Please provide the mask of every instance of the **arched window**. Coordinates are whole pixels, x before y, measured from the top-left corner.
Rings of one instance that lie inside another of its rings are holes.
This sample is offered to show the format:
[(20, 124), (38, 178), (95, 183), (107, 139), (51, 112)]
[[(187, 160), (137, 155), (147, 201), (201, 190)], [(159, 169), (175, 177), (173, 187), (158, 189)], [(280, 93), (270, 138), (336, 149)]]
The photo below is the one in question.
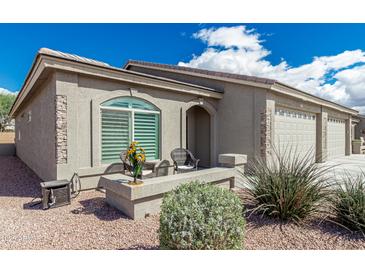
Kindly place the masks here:
[(105, 102), (101, 104), (101, 123), (102, 163), (108, 163), (118, 161), (120, 152), (127, 149), (129, 145), (132, 141), (138, 141), (141, 146), (145, 149), (147, 158), (150, 160), (159, 159), (159, 135), (160, 111), (153, 105), (143, 100), (132, 97), (120, 97)]

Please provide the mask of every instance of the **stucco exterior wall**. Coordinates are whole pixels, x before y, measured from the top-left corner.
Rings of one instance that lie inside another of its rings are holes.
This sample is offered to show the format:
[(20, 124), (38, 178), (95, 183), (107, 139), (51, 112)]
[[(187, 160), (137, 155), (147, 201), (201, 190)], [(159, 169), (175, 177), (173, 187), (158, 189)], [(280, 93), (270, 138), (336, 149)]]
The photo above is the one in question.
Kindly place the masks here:
[(262, 88), (248, 86), (207, 78), (164, 71), (156, 69), (144, 68), (132, 65), (129, 69), (135, 71), (168, 78), (180, 81), (208, 87), (224, 92), (223, 98), (218, 101), (217, 113), (217, 126), (218, 130), (217, 135), (216, 149), (218, 154), (225, 153), (239, 153), (246, 154), (249, 159), (262, 154), (263, 147), (267, 145), (261, 138), (264, 129), (266, 133), (266, 128), (262, 123), (263, 116), (267, 116), (267, 106), (266, 90)]
[(144, 68), (132, 65), (129, 69), (134, 71), (168, 78), (180, 81), (208, 87), (224, 92), (223, 98), (218, 101), (217, 112), (217, 137), (216, 148), (218, 154), (225, 153), (237, 153), (246, 154), (250, 160), (257, 155), (261, 155), (262, 146), (266, 144), (261, 143), (262, 127), (262, 113), (266, 113), (266, 90), (262, 88), (241, 85), (218, 80), (195, 76), (187, 75), (166, 71), (156, 69)]
[[(57, 179), (70, 179), (73, 173), (77, 172), (81, 175), (85, 175), (99, 173), (103, 173), (111, 165), (105, 165), (101, 163), (101, 135), (100, 112), (100, 104), (106, 101), (117, 97), (126, 96), (134, 96), (146, 100), (154, 105), (161, 110), (160, 127), (160, 159), (170, 159), (170, 153), (173, 149), (181, 146), (186, 148), (185, 123), (181, 122), (185, 119), (186, 110), (191, 106), (196, 104), (197, 96), (195, 95), (185, 94), (154, 88), (124, 84), (118, 81), (105, 80), (66, 72), (56, 72), (56, 96), (63, 96), (67, 97), (67, 163), (61, 163), (57, 165)], [(90, 180), (88, 182), (84, 181), (83, 188), (91, 188), (96, 186), (97, 182)], [(216, 104), (215, 99), (208, 99), (204, 102), (214, 107)]]
[(36, 93), (32, 98), (21, 110), (15, 118), (16, 130), (15, 128), (16, 138), (16, 155), (28, 166), (44, 181), (56, 179), (55, 142), (55, 84), (54, 77), (50, 76), (41, 86), (37, 88)]
[(266, 92), (264, 89), (234, 84), (226, 83), (224, 97), (219, 102), (217, 114), (218, 118), (218, 127), (219, 131), (218, 136), (218, 154), (233, 153), (246, 154), (249, 160), (260, 154), (261, 148), (260, 135), (261, 137), (261, 117), (260, 113), (264, 113), (266, 106)]

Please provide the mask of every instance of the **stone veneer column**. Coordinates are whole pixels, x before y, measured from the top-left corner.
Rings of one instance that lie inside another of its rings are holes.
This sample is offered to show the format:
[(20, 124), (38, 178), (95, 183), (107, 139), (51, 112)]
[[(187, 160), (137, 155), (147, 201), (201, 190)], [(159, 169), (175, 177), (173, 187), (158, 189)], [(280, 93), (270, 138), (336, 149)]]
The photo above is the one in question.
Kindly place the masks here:
[(274, 140), (274, 130), (275, 108), (275, 101), (271, 100), (266, 100), (266, 106), (264, 110), (260, 113), (260, 156), (265, 159), (270, 155), (271, 155), (272, 149), (272, 144)]
[(328, 113), (326, 112), (322, 112), (317, 114), (316, 121), (316, 129), (317, 133), (316, 140), (316, 162), (317, 162), (321, 163), (326, 161), (327, 157), (327, 140), (328, 120)]
[(56, 95), (55, 102), (56, 110), (56, 163), (59, 164), (66, 164), (67, 162), (67, 106), (67, 97), (64, 95)]
[(345, 139), (346, 137), (345, 146), (345, 155), (351, 155), (352, 149), (352, 119), (350, 116), (345, 122), (345, 130), (346, 134)]

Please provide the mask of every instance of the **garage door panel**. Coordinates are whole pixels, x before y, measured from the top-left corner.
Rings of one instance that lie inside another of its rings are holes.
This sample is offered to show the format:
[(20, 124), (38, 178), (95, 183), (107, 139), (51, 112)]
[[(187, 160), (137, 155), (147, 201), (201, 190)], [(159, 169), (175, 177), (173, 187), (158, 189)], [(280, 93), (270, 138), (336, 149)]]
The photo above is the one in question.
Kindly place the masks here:
[(310, 150), (313, 154), (312, 156), (314, 161), (315, 154), (316, 140), (316, 125), (315, 114), (281, 108), (277, 108), (275, 112), (275, 116), (274, 131), (275, 132), (274, 141), (275, 148), (280, 152), (290, 150), (294, 151), (304, 157)]

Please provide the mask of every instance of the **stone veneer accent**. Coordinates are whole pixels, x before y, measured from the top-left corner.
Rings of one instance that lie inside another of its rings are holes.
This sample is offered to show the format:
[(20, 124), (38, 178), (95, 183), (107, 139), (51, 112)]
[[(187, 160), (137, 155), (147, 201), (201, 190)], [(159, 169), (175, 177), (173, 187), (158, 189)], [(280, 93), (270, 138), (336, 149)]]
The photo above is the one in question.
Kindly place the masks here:
[(260, 142), (260, 156), (264, 159), (266, 159), (268, 154), (270, 154), (271, 150), (272, 134), (272, 108), (268, 107), (261, 113), (260, 114), (260, 137), (261, 135)]
[(56, 95), (55, 101), (56, 111), (56, 163), (59, 164), (66, 164), (67, 162), (67, 97), (63, 95)]

